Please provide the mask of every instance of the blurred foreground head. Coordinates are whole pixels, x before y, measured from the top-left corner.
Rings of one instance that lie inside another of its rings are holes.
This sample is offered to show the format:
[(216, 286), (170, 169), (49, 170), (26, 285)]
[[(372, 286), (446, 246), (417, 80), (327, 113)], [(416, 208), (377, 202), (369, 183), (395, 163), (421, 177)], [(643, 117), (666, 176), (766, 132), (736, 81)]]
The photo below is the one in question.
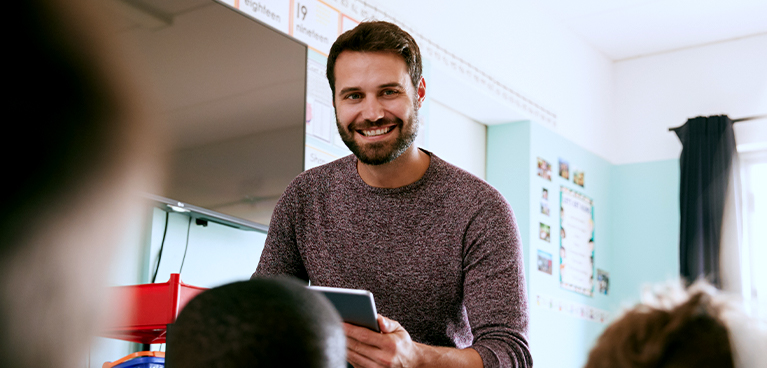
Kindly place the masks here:
[(287, 278), (257, 278), (252, 280), (233, 283), (208, 290), (198, 295), (183, 308), (168, 335), (166, 359), (168, 366), (189, 368), (202, 367), (236, 368), (243, 367), (279, 367), (346, 368), (346, 338), (339, 315), (327, 299), (323, 296), (306, 288), (301, 282)]
[(115, 248), (123, 239), (123, 229), (141, 212), (137, 192), (151, 189), (156, 171), (149, 162), (152, 148), (149, 115), (140, 101), (143, 95), (133, 87), (135, 81), (123, 66), (110, 32), (100, 18), (103, 14), (94, 1), (72, 0), (27, 0), (8, 3), (8, 26), (12, 29), (5, 43), (6, 117), (14, 120), (7, 123), (6, 140), (0, 147), (3, 159), (3, 193), (0, 211), (0, 352), (5, 367), (69, 367), (85, 357), (105, 300), (103, 292)]
[(646, 293), (641, 304), (628, 311), (605, 330), (590, 353), (586, 368), (656, 368), (715, 368), (737, 367), (742, 368), (761, 367), (764, 362), (767, 337), (764, 329), (757, 320), (749, 318), (738, 306), (738, 302), (718, 293), (714, 287), (700, 280), (686, 290), (679, 284), (667, 284), (653, 292)]

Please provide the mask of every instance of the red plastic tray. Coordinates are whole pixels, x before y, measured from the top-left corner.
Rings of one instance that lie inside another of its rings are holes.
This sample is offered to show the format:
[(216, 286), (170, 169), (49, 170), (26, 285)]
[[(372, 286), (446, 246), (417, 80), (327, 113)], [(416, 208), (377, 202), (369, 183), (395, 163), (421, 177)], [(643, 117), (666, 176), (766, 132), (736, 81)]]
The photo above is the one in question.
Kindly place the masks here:
[(164, 343), (168, 323), (173, 323), (181, 310), (193, 297), (208, 289), (184, 284), (180, 279), (180, 275), (173, 273), (167, 283), (159, 283), (113, 287), (110, 296), (125, 303), (121, 315), (113, 317), (110, 325), (101, 331), (100, 336), (146, 344)]

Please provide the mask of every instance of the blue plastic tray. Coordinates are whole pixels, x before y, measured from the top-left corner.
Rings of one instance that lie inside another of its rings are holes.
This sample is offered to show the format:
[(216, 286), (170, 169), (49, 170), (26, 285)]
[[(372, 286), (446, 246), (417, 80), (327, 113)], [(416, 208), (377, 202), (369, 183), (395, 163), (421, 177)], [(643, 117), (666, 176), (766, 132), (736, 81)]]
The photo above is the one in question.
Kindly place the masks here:
[(165, 359), (162, 357), (139, 357), (127, 361), (113, 367), (114, 368), (165, 368)]

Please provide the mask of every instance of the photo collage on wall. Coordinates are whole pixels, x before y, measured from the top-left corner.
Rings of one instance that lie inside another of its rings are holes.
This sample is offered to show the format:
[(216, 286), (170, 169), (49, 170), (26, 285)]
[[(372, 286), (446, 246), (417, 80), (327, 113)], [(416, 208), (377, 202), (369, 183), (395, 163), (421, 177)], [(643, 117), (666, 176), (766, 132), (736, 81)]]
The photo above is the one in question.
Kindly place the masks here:
[[(551, 207), (549, 203), (550, 194), (548, 188), (542, 186), (540, 197), (540, 211), (542, 218), (539, 224), (539, 239), (544, 242), (551, 243), (551, 229), (549, 220)], [(552, 275), (553, 261), (552, 252), (548, 252), (542, 249), (538, 249), (537, 256), (537, 269), (545, 274)], [(549, 162), (539, 156), (537, 159), (537, 169), (536, 174), (546, 182), (552, 182), (552, 166)]]
[(570, 163), (566, 160), (562, 158), (559, 158), (559, 177), (569, 182), (572, 176), (572, 182), (577, 185), (581, 187), (585, 187), (585, 171), (574, 166), (573, 166), (571, 175), (571, 170)]
[[(536, 166), (536, 175), (541, 178), (540, 201), (540, 219), (538, 226), (540, 245), (537, 250), (537, 270), (552, 276), (555, 265), (553, 255), (559, 254), (559, 283), (561, 288), (592, 297), (596, 292), (607, 296), (609, 290), (609, 275), (607, 271), (595, 269), (594, 257), (595, 251), (593, 205), (592, 199), (572, 189), (580, 187), (585, 189), (585, 170), (572, 164), (566, 157), (559, 157), (555, 161), (538, 156), (534, 162)], [(556, 182), (560, 188), (559, 193), (548, 184)], [(551, 211), (559, 207), (558, 219), (556, 212), (552, 215)], [(552, 239), (552, 235), (559, 238), (559, 243)], [(559, 219), (559, 227), (552, 226)], [(556, 167), (556, 172), (552, 173)]]

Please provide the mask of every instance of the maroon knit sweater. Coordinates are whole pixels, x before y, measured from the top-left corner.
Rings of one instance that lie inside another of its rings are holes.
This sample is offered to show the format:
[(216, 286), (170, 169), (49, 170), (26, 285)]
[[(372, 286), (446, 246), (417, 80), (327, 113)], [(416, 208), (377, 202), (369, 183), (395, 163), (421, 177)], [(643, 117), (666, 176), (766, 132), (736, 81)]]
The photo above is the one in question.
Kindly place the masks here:
[(264, 250), (254, 276), (287, 274), (311, 281), (312, 285), (365, 289), (373, 293), (379, 313), (400, 323), (410, 334), (414, 341), (431, 345), (475, 349), (481, 356), (485, 367), (532, 367), (532, 361), (527, 342), (528, 316), (520, 235), (511, 209), (502, 196), (487, 183), (429, 153), (432, 161), (423, 178), (409, 185), (393, 189), (375, 188), (368, 185), (358, 176), (355, 157), (351, 155), (302, 173), (289, 186), (278, 203), (272, 218)]

